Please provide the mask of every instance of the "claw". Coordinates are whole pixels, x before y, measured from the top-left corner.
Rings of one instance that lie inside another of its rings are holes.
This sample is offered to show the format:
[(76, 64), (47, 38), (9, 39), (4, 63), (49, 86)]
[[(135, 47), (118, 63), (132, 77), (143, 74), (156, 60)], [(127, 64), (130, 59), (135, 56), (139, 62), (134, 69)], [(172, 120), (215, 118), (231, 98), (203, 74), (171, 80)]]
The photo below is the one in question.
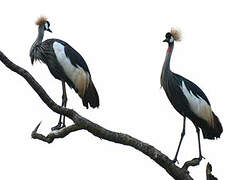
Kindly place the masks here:
[(205, 156), (204, 158), (201, 154), (199, 157), (200, 160), (205, 159)]
[(61, 126), (61, 123), (58, 123), (57, 125), (51, 128), (52, 131), (57, 130), (59, 130), (65, 126)]
[(173, 163), (175, 163), (179, 164), (179, 162), (176, 158), (175, 160), (174, 158)]

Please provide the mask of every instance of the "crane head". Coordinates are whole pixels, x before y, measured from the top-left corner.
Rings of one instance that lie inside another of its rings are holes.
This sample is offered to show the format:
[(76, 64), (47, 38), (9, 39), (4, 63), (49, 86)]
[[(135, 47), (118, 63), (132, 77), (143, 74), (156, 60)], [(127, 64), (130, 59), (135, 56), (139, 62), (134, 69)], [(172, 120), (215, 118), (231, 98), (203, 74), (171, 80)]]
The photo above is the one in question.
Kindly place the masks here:
[(179, 29), (171, 28), (171, 31), (167, 33), (166, 34), (165, 36), (166, 38), (163, 42), (173, 43), (175, 41), (181, 41), (181, 31)]
[(169, 32), (168, 33), (167, 32), (165, 36), (166, 38), (166, 39), (162, 41), (164, 42), (173, 43), (174, 41), (174, 39), (171, 33)]
[(49, 21), (46, 21), (45, 25), (44, 23), (44, 30), (48, 31), (52, 33), (52, 32), (49, 27), (50, 27), (50, 25)]
[(45, 16), (42, 16), (38, 18), (36, 22), (36, 25), (41, 26), (45, 27), (44, 28), (44, 30), (51, 32), (52, 32), (49, 27), (50, 27), (50, 23), (49, 22)]

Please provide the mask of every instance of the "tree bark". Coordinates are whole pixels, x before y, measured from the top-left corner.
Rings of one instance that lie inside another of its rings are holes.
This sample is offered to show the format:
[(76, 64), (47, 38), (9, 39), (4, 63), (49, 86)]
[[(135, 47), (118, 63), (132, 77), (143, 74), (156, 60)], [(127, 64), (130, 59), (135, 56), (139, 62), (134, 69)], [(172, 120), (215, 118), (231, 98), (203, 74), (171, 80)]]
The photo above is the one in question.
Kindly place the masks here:
[(212, 167), (210, 163), (208, 162), (207, 166), (206, 167), (206, 180), (219, 180), (213, 175), (212, 175), (211, 171), (212, 173)]
[(39, 96), (42, 100), (50, 109), (56, 113), (61, 114), (67, 117), (72, 120), (74, 124), (57, 131), (53, 131), (46, 136), (45, 136), (36, 132), (41, 123), (39, 123), (32, 133), (32, 138), (41, 140), (48, 143), (52, 143), (55, 138), (63, 138), (72, 132), (79, 130), (86, 130), (92, 134), (102, 139), (121, 144), (130, 146), (138, 150), (149, 157), (155, 162), (166, 170), (168, 174), (177, 180), (190, 180), (194, 179), (189, 175), (188, 169), (189, 166), (193, 166), (198, 165), (201, 159), (194, 159), (185, 163), (183, 167), (181, 168), (174, 164), (173, 161), (160, 151), (151, 145), (141, 141), (129, 135), (117, 132), (114, 132), (106, 129), (97, 124), (92, 122), (86, 118), (82, 117), (76, 112), (72, 109), (65, 108), (58, 105), (52, 100), (41, 86), (32, 76), (29, 72), (13, 63), (0, 51), (0, 60), (4, 65), (24, 78)]

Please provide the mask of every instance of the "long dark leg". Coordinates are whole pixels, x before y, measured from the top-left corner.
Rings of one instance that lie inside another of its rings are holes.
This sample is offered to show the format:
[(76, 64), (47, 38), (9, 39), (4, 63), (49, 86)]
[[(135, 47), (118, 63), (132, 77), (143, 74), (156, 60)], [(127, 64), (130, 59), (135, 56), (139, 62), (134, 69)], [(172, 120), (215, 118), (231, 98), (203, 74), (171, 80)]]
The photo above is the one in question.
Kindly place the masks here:
[(201, 149), (200, 136), (200, 129), (196, 126), (195, 125), (196, 129), (196, 130), (198, 138), (199, 154), (199, 159), (205, 158), (202, 156)]
[(186, 118), (184, 115), (183, 124), (183, 129), (181, 135), (181, 136), (177, 150), (173, 161), (174, 163), (177, 162), (177, 158), (179, 151), (183, 138), (185, 134), (186, 119)]
[[(58, 130), (64, 127), (65, 127), (65, 116), (63, 116), (63, 123), (62, 120), (62, 115), (60, 115), (59, 121), (57, 125), (51, 128), (51, 130)], [(62, 98), (62, 107), (66, 107), (67, 99), (65, 84), (64, 80), (63, 82), (62, 80), (62, 89), (63, 93)]]
[[(62, 100), (62, 106), (65, 107), (66, 107), (67, 101), (67, 97), (65, 85), (65, 82), (62, 81), (62, 87), (63, 91)], [(65, 116), (63, 116), (63, 120), (62, 127), (65, 127)]]

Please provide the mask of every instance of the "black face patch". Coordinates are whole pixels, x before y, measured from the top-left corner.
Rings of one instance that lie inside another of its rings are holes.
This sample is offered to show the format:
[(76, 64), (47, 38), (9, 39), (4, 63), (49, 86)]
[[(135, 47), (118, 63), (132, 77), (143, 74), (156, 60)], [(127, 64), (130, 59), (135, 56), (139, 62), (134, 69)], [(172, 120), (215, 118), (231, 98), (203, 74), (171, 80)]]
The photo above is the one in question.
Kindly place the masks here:
[(47, 26), (50, 27), (50, 25), (49, 21), (45, 22), (49, 25)]
[(167, 38), (165, 39), (170, 39), (172, 35), (172, 34), (168, 32), (169, 33), (166, 33), (165, 37)]

